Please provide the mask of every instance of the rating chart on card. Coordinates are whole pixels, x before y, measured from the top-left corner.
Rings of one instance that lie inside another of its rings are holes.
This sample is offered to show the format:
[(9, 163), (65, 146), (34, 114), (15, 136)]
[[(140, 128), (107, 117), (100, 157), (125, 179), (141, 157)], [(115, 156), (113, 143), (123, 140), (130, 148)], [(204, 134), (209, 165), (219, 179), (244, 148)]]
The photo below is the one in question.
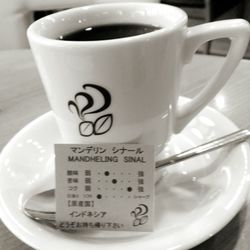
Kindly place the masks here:
[(153, 146), (146, 145), (126, 144), (112, 144), (92, 145), (59, 144), (55, 145), (56, 161), (56, 218), (58, 227), (64, 229), (89, 229), (133, 231), (152, 231), (153, 227), (154, 203), (154, 150)]

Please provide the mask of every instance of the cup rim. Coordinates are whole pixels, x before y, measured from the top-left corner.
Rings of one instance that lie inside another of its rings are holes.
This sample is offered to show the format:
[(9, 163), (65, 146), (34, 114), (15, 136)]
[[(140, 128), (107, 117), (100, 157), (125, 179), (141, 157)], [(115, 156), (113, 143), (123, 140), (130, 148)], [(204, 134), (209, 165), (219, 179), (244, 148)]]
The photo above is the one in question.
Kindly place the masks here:
[[(28, 27), (27, 32), (27, 36), (30, 43), (33, 41), (37, 43), (49, 46), (62, 47), (76, 47), (85, 45), (90, 47), (99, 45), (103, 46), (108, 45), (113, 45), (148, 39), (152, 37), (159, 36), (170, 33), (178, 29), (187, 23), (188, 18), (186, 12), (179, 8), (171, 5), (156, 3), (149, 3), (130, 2), (126, 3), (105, 3), (79, 7), (69, 9), (54, 13), (44, 17), (34, 22)], [(96, 9), (96, 12), (106, 8), (116, 8), (146, 8), (150, 9), (152, 8), (156, 8), (162, 11), (165, 9), (169, 11), (172, 10), (177, 14), (178, 13), (181, 17), (171, 28), (163, 27), (155, 31), (134, 36), (111, 39), (106, 40), (88, 41), (70, 41), (62, 40), (45, 36), (39, 33), (40, 30), (43, 29), (44, 23), (48, 21), (53, 22), (56, 20), (64, 18), (66, 16), (73, 16), (76, 12), (92, 10)]]

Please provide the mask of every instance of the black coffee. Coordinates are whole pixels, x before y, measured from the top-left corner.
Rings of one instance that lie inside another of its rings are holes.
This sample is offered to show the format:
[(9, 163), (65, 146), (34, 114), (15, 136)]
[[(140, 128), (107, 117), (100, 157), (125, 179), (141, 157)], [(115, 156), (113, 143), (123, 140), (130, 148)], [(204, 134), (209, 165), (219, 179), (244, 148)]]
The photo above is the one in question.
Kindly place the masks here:
[(89, 27), (79, 30), (75, 31), (71, 33), (60, 36), (58, 39), (62, 40), (73, 41), (92, 41), (105, 40), (121, 38), (134, 36), (151, 32), (152, 32), (161, 28), (158, 27), (149, 25), (133, 24), (112, 24), (108, 25), (105, 25)]

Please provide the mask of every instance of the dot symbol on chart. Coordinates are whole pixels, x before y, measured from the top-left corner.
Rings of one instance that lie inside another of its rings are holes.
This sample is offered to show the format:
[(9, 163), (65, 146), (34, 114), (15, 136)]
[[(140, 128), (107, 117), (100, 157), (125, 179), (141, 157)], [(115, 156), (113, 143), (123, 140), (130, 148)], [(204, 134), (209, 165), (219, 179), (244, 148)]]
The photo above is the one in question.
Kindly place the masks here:
[(102, 195), (101, 194), (97, 194), (97, 199), (101, 199), (102, 197)]
[(109, 171), (105, 171), (104, 174), (105, 176), (109, 176), (110, 174), (110, 172)]
[(112, 179), (112, 183), (115, 184), (117, 183), (117, 179)]

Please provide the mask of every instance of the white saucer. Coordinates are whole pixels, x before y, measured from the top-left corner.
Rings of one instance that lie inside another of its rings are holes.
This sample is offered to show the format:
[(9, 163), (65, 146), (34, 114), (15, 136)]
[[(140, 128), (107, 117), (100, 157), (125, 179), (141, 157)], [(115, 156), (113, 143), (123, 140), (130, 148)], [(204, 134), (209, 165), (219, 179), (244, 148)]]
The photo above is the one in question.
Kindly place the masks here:
[[(26, 217), (22, 211), (22, 206), (25, 199), (34, 193), (45, 189), (54, 184), (53, 151), (53, 142), (60, 139), (53, 115), (50, 111), (29, 124), (14, 137), (3, 150), (0, 157), (0, 215), (2, 220), (13, 233), (24, 242), (36, 249), (56, 250), (54, 249), (95, 250), (103, 249), (110, 250), (133, 250), (188, 249), (202, 242), (212, 236), (227, 224), (241, 208), (247, 196), (249, 184), (249, 169), (250, 151), (248, 143), (243, 143), (233, 148), (218, 151), (195, 158), (171, 167), (166, 171), (166, 175), (156, 187), (156, 211), (155, 230), (151, 233), (119, 232), (103, 232), (105, 231), (72, 234), (61, 232), (40, 224)], [(175, 153), (179, 151), (231, 132), (237, 130), (236, 126), (224, 116), (216, 111), (207, 107), (189, 124), (181, 134), (174, 137), (161, 155)]]

